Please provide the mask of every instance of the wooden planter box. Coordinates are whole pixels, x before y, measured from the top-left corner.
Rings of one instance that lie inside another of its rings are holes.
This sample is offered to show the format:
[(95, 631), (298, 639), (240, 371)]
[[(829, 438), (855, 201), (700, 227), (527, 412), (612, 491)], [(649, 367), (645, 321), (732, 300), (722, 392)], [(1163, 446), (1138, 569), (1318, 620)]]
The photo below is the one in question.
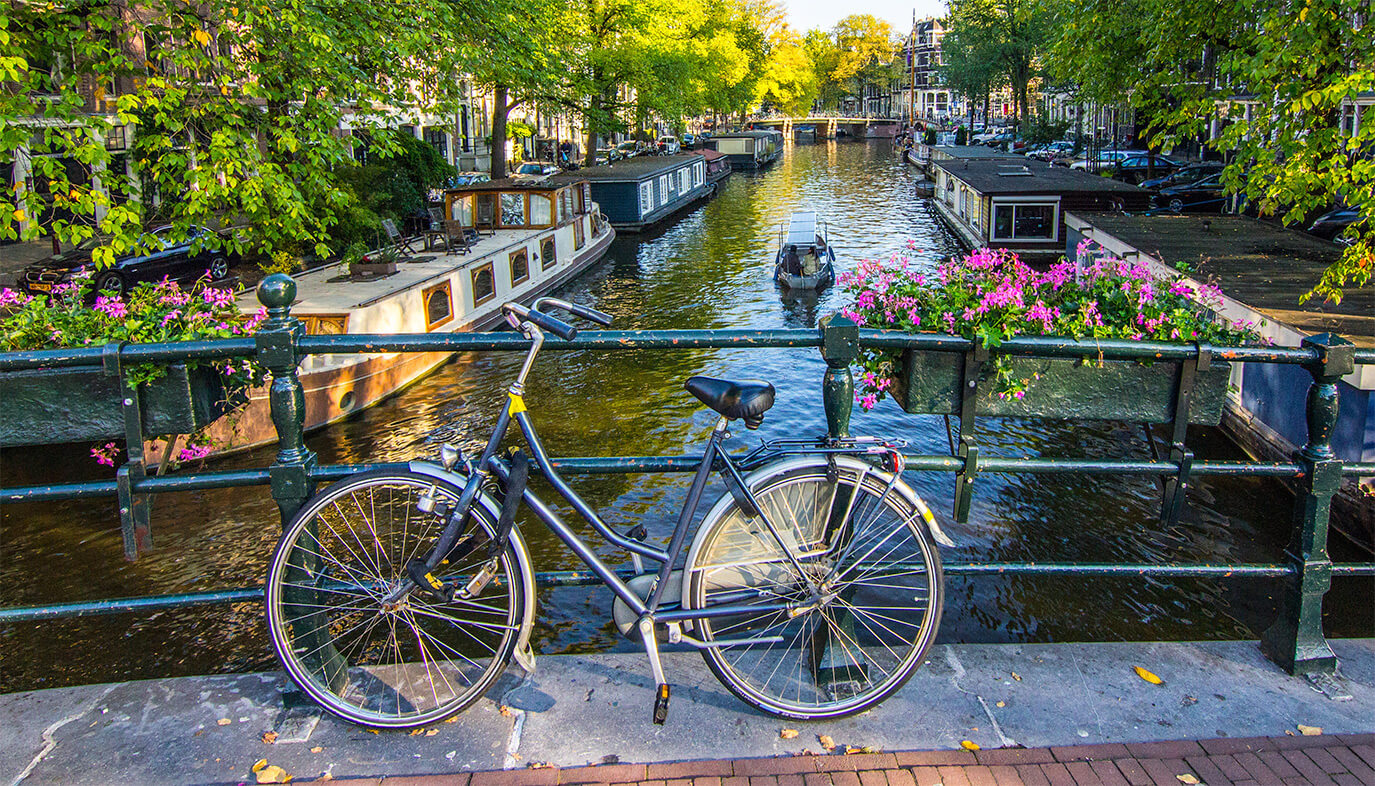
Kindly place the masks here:
[[(981, 371), (976, 411), (978, 415), (1054, 419), (1119, 420), (1146, 423), (1166, 423), (1172, 421), (1179, 364), (1172, 361), (1143, 362), (1110, 360), (1101, 362), (1054, 358), (1012, 357), (1013, 371), (1017, 378), (1031, 378), (1038, 373), (1022, 399), (999, 397), (993, 390), (994, 361), (985, 362)], [(964, 356), (956, 353), (905, 350), (891, 391), (896, 401), (908, 413), (959, 414)], [(1221, 420), (1231, 365), (1214, 359), (1208, 369), (1197, 374), (1189, 411), (1189, 423), (1215, 425)]]
[[(0, 447), (49, 444), (125, 438), (124, 419), (121, 403), (128, 391), (120, 379), (91, 367), (0, 371), (0, 402), (4, 402), (0, 418)], [(226, 395), (221, 375), (211, 367), (188, 368), (183, 364), (167, 366), (167, 375), (139, 388), (144, 435), (190, 434), (229, 411), (233, 404)]]

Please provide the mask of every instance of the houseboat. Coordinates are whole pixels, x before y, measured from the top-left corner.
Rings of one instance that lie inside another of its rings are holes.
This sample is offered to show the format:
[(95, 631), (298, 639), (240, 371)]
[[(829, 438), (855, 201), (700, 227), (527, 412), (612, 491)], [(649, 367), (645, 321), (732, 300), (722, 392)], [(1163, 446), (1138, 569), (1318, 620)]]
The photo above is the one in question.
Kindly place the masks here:
[[(308, 334), (420, 333), (488, 330), (502, 321), (500, 306), (511, 299), (527, 303), (570, 280), (604, 255), (616, 233), (602, 218), (587, 181), (520, 183), (503, 179), (444, 192), (444, 211), (450, 219), (478, 232), (478, 239), (466, 249), (417, 256), (415, 261), (397, 263), (395, 273), (365, 278), (352, 275), (345, 263), (330, 265), (294, 275), (298, 293), (291, 314), (303, 322)], [(298, 372), (304, 391), (304, 428), (314, 430), (368, 407), (421, 378), (449, 359), (451, 352), (311, 355), (303, 359)], [(276, 442), (265, 386), (251, 391), (248, 409), (213, 424), (208, 437), (223, 453)], [(252, 292), (240, 296), (239, 308), (254, 312), (260, 307)]]
[(732, 169), (752, 170), (766, 167), (782, 155), (783, 135), (779, 130), (758, 130), (726, 133), (711, 137), (706, 142), (706, 147), (726, 155)]
[(552, 176), (548, 182), (556, 184), (583, 182), (589, 183), (591, 197), (600, 207), (601, 212), (616, 229), (631, 232), (642, 231), (714, 193), (714, 185), (707, 180), (707, 161), (701, 153), (681, 153), (668, 156), (639, 156), (605, 165), (581, 169), (575, 172)]
[[(1229, 321), (1254, 323), (1264, 338), (1278, 346), (1297, 347), (1305, 336), (1334, 332), (1360, 347), (1375, 347), (1375, 289), (1351, 288), (1339, 303), (1311, 300), (1300, 305), (1299, 299), (1341, 255), (1340, 246), (1245, 216), (1129, 215), (1075, 211), (1066, 216), (1066, 254), (1071, 258), (1082, 252), (1086, 264), (1101, 252), (1146, 264), (1157, 277), (1179, 278), (1178, 264), (1187, 264), (1193, 279), (1184, 278), (1197, 292), (1200, 280), (1215, 282), (1221, 290), (1223, 303), (1212, 310)], [(1307, 442), (1306, 400), (1313, 377), (1303, 367), (1287, 364), (1233, 363), (1222, 427), (1235, 442), (1259, 461), (1286, 461)], [(1338, 383), (1339, 419), (1329, 438), (1335, 455), (1344, 462), (1375, 463), (1375, 366), (1359, 365)], [(1369, 550), (1375, 545), (1375, 477), (1344, 477), (1333, 503), (1332, 526)]]
[(710, 149), (703, 149), (699, 151), (706, 163), (706, 178), (709, 183), (718, 184), (728, 178), (733, 171), (727, 158), (724, 154)]
[(949, 159), (934, 162), (935, 196), (929, 201), (967, 249), (987, 247), (1013, 249), (1027, 262), (1053, 262), (1064, 253), (1064, 212), (1071, 210), (1140, 210), (1149, 207), (1149, 191), (1113, 180), (1020, 157), (1013, 161), (1002, 159)]
[(819, 221), (814, 211), (794, 211), (787, 224), (779, 229), (779, 247), (776, 253), (774, 277), (777, 283), (789, 290), (818, 290), (833, 283), (835, 279), (834, 261), (835, 253), (829, 242), (829, 234), (825, 223)]
[(1028, 160), (1023, 156), (983, 145), (928, 145), (923, 141), (917, 140), (906, 153), (907, 162), (916, 165), (929, 175), (933, 173), (933, 166), (936, 162), (945, 161), (984, 160), (999, 160), (1020, 163)]

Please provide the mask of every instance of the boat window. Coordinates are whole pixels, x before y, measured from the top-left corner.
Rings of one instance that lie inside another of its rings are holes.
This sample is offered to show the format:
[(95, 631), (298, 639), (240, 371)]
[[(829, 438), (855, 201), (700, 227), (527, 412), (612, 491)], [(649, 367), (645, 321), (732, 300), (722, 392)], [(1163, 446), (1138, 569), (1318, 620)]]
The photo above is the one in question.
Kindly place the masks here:
[(474, 306), (487, 302), (495, 296), (495, 283), (492, 263), (488, 263), (471, 271), (471, 283)]
[(703, 162), (699, 162), (693, 165), (693, 175), (694, 185), (699, 186), (704, 182), (704, 174), (705, 167)]
[(585, 244), (585, 237), (583, 221), (581, 220), (573, 222), (574, 236), (574, 244), (575, 250), (581, 250)]
[(592, 201), (590, 183), (584, 182), (580, 186), (578, 193), (577, 212), (581, 214), (590, 212)]
[(668, 202), (668, 175), (661, 175), (658, 179), (658, 203), (662, 205)]
[(1053, 240), (1057, 237), (1056, 214), (1056, 205), (1052, 203), (999, 204), (994, 207), (994, 215), (992, 239), (999, 240), (1027, 239), (1034, 240)]
[(555, 237), (551, 235), (544, 238), (540, 241), (540, 257), (542, 270), (546, 270), (556, 265), (558, 261), (556, 251)]
[(464, 227), (473, 227), (473, 196), (462, 196), (454, 198), (451, 208), (451, 219), (457, 221)]
[(546, 194), (530, 194), (530, 226), (549, 226), (553, 224), (551, 196)]
[(337, 335), (346, 333), (347, 321), (347, 315), (303, 315), (299, 318), (303, 321), (307, 333), (313, 335)]
[(476, 198), (476, 227), (491, 228), (496, 226), (496, 193), (487, 192), (478, 194)]
[(679, 192), (685, 194), (691, 189), (691, 174), (690, 167), (686, 167), (678, 171), (679, 185)]
[(652, 184), (648, 182), (642, 182), (640, 185), (640, 213), (642, 217), (652, 211), (653, 206), (652, 197)]
[(525, 195), (520, 193), (510, 193), (504, 192), (500, 195), (501, 211), (501, 226), (506, 227), (522, 227), (526, 225), (526, 212)]
[(512, 287), (525, 281), (529, 278), (529, 268), (527, 252), (524, 248), (522, 248), (510, 253), (509, 257), (511, 278)]
[(566, 189), (560, 192), (559, 206), (560, 218), (560, 223), (570, 221), (573, 217), (573, 198), (571, 189)]
[(425, 289), (423, 295), (426, 313), (426, 329), (431, 330), (450, 321), (453, 316), (450, 283), (446, 280), (432, 287)]
[(721, 153), (729, 155), (734, 154), (749, 154), (753, 152), (753, 140), (745, 138), (727, 138), (716, 140), (716, 150)]

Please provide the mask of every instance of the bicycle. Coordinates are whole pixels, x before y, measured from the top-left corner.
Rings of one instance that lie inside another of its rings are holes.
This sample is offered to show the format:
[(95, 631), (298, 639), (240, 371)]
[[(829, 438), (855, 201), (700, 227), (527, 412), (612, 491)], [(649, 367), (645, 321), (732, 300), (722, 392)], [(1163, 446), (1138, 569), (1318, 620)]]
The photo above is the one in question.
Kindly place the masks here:
[[(266, 614), (274, 648), (290, 678), (329, 712), (359, 725), (408, 729), (444, 719), (477, 701), (514, 659), (529, 672), (535, 668), (529, 641), (535, 611), (534, 578), (526, 542), (513, 522), (522, 502), (614, 592), (614, 618), (622, 634), (643, 642), (656, 685), (653, 721), (665, 722), (671, 692), (660, 661), (660, 639), (700, 649), (712, 673), (737, 697), (764, 712), (791, 719), (824, 719), (862, 712), (896, 691), (919, 665), (940, 624), (943, 580), (935, 542), (950, 546), (926, 505), (902, 479), (904, 442), (870, 437), (773, 440), (736, 458), (722, 448), (733, 420), (758, 429), (775, 398), (772, 384), (690, 377), (685, 388), (719, 415), (666, 549), (647, 542), (643, 524), (623, 533), (611, 529), (553, 468), (522, 396), (547, 332), (571, 341), (577, 328), (540, 310), (549, 305), (606, 326), (612, 318), (594, 309), (545, 297), (529, 308), (508, 302), (502, 312), (532, 343), (491, 434), (476, 462), (445, 444), (439, 464), (414, 460), (403, 470), (368, 471), (337, 482), (310, 498), (287, 528), (271, 560), (265, 590)], [(530, 462), (519, 448), (499, 456), (499, 446), (513, 420), (518, 424), (536, 465), (557, 492), (607, 541), (629, 552), (637, 575), (625, 580), (526, 485)], [(727, 488), (686, 542), (710, 474), (719, 473)]]

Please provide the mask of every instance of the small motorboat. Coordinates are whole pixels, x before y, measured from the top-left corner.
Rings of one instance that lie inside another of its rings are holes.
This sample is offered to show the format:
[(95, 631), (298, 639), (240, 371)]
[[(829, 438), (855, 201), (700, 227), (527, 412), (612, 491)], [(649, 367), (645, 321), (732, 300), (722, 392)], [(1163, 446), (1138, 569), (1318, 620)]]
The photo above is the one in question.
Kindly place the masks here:
[(834, 263), (836, 254), (829, 242), (828, 229), (824, 222), (819, 222), (815, 211), (795, 211), (791, 216), (787, 224), (780, 229), (774, 276), (776, 281), (785, 288), (818, 290), (833, 283), (835, 279)]

